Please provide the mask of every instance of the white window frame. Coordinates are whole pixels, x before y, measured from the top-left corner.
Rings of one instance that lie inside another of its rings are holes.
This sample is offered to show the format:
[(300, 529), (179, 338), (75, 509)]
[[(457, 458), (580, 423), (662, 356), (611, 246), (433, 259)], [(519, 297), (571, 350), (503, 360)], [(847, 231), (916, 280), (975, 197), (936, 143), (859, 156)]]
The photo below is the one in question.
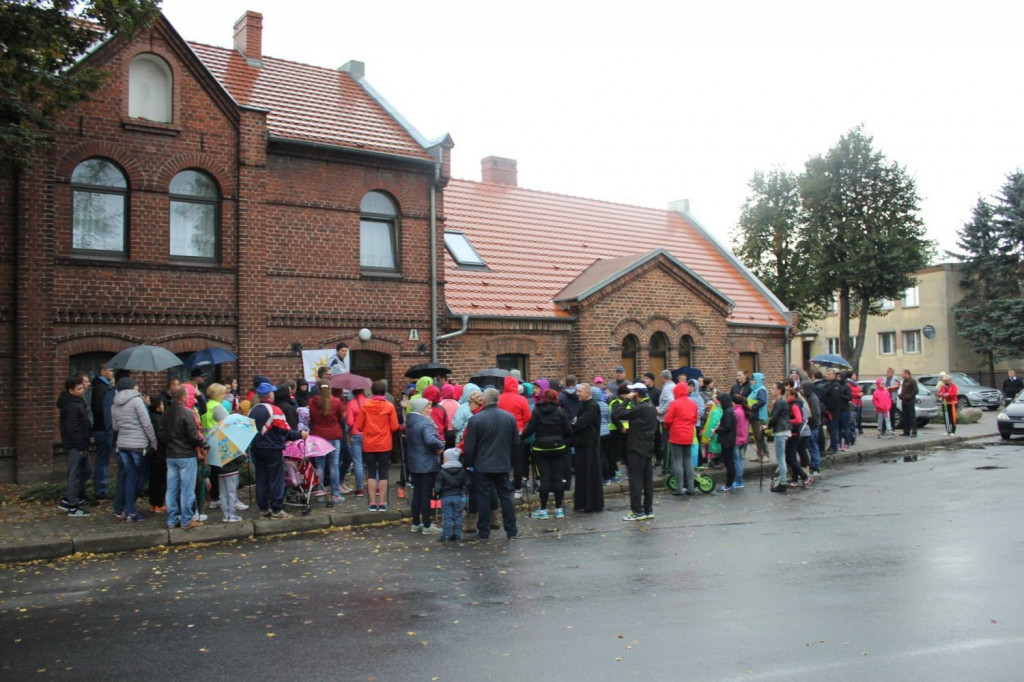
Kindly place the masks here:
[(165, 124), (172, 124), (173, 112), (173, 78), (170, 68), (164, 60), (155, 54), (145, 53), (134, 58), (129, 67), (129, 118), (139, 118)]
[(840, 341), (839, 337), (828, 337), (826, 340), (827, 345), (828, 353), (833, 354), (840, 354)]
[[(921, 330), (917, 329), (913, 330), (905, 330), (901, 332), (902, 340), (903, 354), (920, 354), (922, 351), (922, 337)], [(914, 339), (913, 343), (908, 345), (908, 339)]]
[(881, 310), (893, 310), (895, 307), (895, 303), (893, 299), (883, 299), (880, 304)]
[(910, 308), (919, 307), (920, 303), (920, 296), (919, 285), (915, 285), (907, 289), (904, 293), (902, 306), (905, 308)]
[[(396, 274), (401, 273), (399, 245), (399, 214), (397, 204), (391, 196), (381, 190), (374, 190), (363, 196), (360, 209), (360, 266), (364, 274)], [(386, 231), (386, 239), (380, 239), (381, 231)], [(386, 248), (374, 250), (374, 246)]]
[[(896, 332), (894, 331), (878, 332), (878, 343), (879, 355), (896, 355)], [(889, 348), (888, 353), (885, 349), (885, 340), (889, 340), (888, 344)]]

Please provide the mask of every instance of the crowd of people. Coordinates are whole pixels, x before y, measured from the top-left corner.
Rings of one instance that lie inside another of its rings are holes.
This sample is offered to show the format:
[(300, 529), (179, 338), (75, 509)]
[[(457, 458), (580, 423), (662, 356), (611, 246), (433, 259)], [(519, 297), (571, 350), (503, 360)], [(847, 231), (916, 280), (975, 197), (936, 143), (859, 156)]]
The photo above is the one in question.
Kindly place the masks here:
[[(185, 383), (173, 379), (160, 395), (142, 396), (130, 374), (104, 369), (91, 381), (83, 374), (69, 377), (58, 400), (62, 440), (68, 453), (68, 486), (58, 506), (72, 517), (89, 516), (88, 507), (110, 497), (107, 476), (109, 458), (115, 451), (119, 462), (113, 508), (116, 518), (132, 524), (147, 518), (135, 505), (148, 486), (150, 514), (165, 514), (167, 527), (199, 528), (214, 508), (222, 510), (224, 523), (236, 523), (247, 506), (238, 498), (240, 468), (252, 462), (255, 492), (260, 518), (286, 519), (284, 450), (289, 442), (319, 436), (333, 449), (314, 459), (319, 498), (328, 506), (345, 500), (346, 494), (365, 498), (369, 512), (388, 510), (390, 468), (396, 456), (404, 463), (402, 484), (411, 488), (411, 530), (447, 541), (460, 541), (465, 531), (485, 540), (500, 527), (510, 539), (517, 535), (515, 505), (532, 491), (539, 502), (530, 512), (533, 519), (565, 518), (567, 491), (577, 514), (604, 511), (604, 487), (627, 478), (630, 510), (624, 521), (653, 520), (653, 475), (657, 465), (676, 476), (675, 496), (694, 495), (696, 468), (713, 467), (726, 470), (719, 492), (741, 491), (748, 445), (752, 462), (768, 463), (768, 442), (773, 442), (779, 477), (771, 489), (776, 494), (807, 487), (820, 472), (822, 454), (847, 450), (858, 438), (863, 400), (856, 375), (831, 369), (809, 375), (795, 368), (784, 381), (766, 384), (764, 374), (738, 371), (731, 388), (719, 392), (712, 378), (647, 373), (632, 381), (619, 366), (610, 382), (597, 375), (591, 383), (578, 383), (576, 378), (524, 380), (513, 370), (500, 388), (453, 383), (444, 376), (421, 378), (394, 397), (383, 380), (373, 381), (369, 390), (332, 388), (330, 377), (348, 371), (346, 347), (340, 344), (335, 363), (320, 370), (313, 388), (303, 379), (276, 383), (260, 374), (244, 392), (233, 379), (204, 387), (203, 373), (196, 369)], [(901, 401), (903, 436), (916, 437), (916, 382), (907, 369), (898, 379), (890, 368), (871, 393), (880, 437), (893, 437), (891, 414), (896, 400)], [(206, 464), (207, 435), (232, 412), (249, 416), (257, 432), (245, 455), (219, 467)], [(950, 414), (947, 431), (955, 432), (956, 386), (945, 376), (938, 392)], [(440, 500), (443, 525), (434, 522), (432, 500)], [(83, 395), (92, 385), (91, 418)], [(92, 475), (93, 497), (86, 495), (85, 484)], [(88, 456), (90, 441), (96, 443), (94, 464)], [(350, 471), (354, 487), (345, 485)]]

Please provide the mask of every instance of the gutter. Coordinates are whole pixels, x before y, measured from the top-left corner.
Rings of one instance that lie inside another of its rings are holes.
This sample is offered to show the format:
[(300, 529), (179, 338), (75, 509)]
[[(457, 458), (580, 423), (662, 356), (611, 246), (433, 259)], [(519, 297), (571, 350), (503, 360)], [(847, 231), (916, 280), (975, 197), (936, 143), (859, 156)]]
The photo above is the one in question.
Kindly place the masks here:
[[(469, 315), (462, 314), (461, 317), (461, 327), (459, 330), (442, 335), (436, 338), (435, 341), (438, 342), (446, 340), (460, 336), (466, 333), (468, 329)], [(436, 353), (434, 353), (435, 359), (432, 361), (436, 362)]]
[[(430, 186), (429, 195), (429, 227), (430, 249), (430, 280), (431, 362), (438, 363), (438, 293), (437, 278), (438, 274), (437, 261), (437, 188), (440, 181), (440, 175), (443, 162), (443, 147), (438, 147), (438, 158), (434, 163), (434, 176)], [(464, 333), (467, 322), (464, 318)]]

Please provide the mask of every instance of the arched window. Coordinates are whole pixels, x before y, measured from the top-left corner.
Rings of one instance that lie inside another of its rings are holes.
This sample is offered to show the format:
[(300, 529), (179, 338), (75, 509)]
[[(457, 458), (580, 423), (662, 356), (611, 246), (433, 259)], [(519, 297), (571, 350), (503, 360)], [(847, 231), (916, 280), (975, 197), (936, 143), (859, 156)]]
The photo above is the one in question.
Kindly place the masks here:
[(175, 175), (170, 184), (170, 254), (172, 258), (183, 258), (216, 261), (219, 255), (219, 190), (214, 180), (206, 174), (195, 170), (184, 170)]
[(693, 339), (688, 335), (685, 335), (680, 339), (679, 350), (679, 358), (680, 366), (685, 366), (694, 367)]
[(637, 337), (631, 334), (627, 336), (623, 339), (621, 353), (621, 364), (625, 370), (627, 381), (633, 382), (637, 376), (637, 357), (639, 344)]
[(128, 184), (124, 173), (110, 161), (100, 158), (90, 158), (76, 165), (71, 177), (73, 202), (72, 249), (78, 251), (125, 254), (127, 250), (127, 196)]
[(164, 60), (154, 54), (142, 54), (133, 59), (129, 68), (129, 117), (140, 118), (162, 123), (172, 123), (172, 107), (173, 79), (170, 69)]
[(656, 382), (659, 386), (664, 383), (661, 377), (661, 371), (668, 369), (668, 338), (663, 332), (656, 332), (651, 336), (649, 350), (649, 371), (655, 374)]
[(397, 233), (397, 211), (394, 203), (390, 197), (380, 191), (370, 191), (363, 197), (360, 207), (360, 258), (361, 268), (365, 270), (388, 272), (398, 272)]

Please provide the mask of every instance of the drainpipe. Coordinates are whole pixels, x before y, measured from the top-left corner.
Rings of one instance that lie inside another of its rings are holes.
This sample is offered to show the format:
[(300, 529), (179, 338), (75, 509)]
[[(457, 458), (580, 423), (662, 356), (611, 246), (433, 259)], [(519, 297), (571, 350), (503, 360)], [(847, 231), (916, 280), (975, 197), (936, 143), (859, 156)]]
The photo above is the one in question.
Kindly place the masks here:
[(441, 162), (443, 161), (443, 148), (439, 148), (441, 159), (435, 163), (435, 171), (433, 180), (430, 187), (429, 202), (430, 262), (430, 305), (431, 327), (431, 362), (437, 362), (438, 305), (437, 290), (436, 206), (436, 192), (440, 177)]
[[(464, 314), (465, 315), (461, 315), (461, 327), (459, 330), (445, 334), (436, 338), (437, 342), (460, 336), (466, 333), (468, 329), (469, 316)], [(435, 357), (436, 359), (436, 352)]]

